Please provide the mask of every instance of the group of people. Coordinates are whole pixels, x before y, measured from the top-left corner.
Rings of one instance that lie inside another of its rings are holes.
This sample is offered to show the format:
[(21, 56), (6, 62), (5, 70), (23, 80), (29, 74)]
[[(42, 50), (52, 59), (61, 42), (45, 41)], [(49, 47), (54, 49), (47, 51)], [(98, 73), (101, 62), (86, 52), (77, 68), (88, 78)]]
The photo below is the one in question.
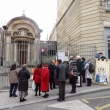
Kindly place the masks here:
[[(40, 92), (40, 91), (45, 92), (45, 95), (42, 97), (46, 98), (50, 95), (46, 93), (49, 91), (49, 85), (50, 83), (50, 88), (51, 90), (56, 89), (56, 84), (58, 84), (59, 91), (58, 96), (59, 94), (59, 99), (58, 97), (57, 101), (64, 101), (65, 99), (65, 89), (66, 81), (68, 78), (70, 83), (72, 87), (70, 94), (71, 93), (76, 93), (76, 84), (79, 76), (80, 80), (80, 85), (77, 87), (82, 87), (82, 82), (85, 83), (87, 82), (87, 86), (91, 86), (93, 73), (90, 73), (88, 69), (89, 69), (89, 64), (92, 63), (89, 58), (86, 63), (85, 58), (82, 58), (81, 60), (80, 56), (77, 56), (76, 59), (73, 59), (73, 56), (70, 56), (70, 59), (68, 63), (67, 64), (61, 61), (63, 60), (59, 59), (58, 61), (58, 63), (59, 64), (55, 65), (55, 61), (53, 60), (52, 59), (51, 64), (49, 64), (47, 68), (48, 71), (45, 75), (45, 70), (40, 66), (42, 65), (37, 65), (39, 66), (35, 69), (33, 79), (35, 83), (36, 87), (35, 92), (35, 96), (37, 96), (37, 92), (39, 91), (39, 96), (41, 95)], [(48, 76), (47, 74), (48, 72)]]
[[(39, 64), (38, 64), (36, 69), (34, 70), (33, 79), (34, 82), (36, 86), (35, 91), (35, 96), (37, 96), (39, 91), (39, 96), (41, 95), (41, 91), (44, 92), (44, 96), (42, 97), (46, 98), (50, 95), (48, 93), (50, 88), (51, 90), (56, 89), (56, 84), (58, 84), (59, 91), (58, 96), (59, 94), (59, 99), (58, 97), (57, 101), (64, 101), (65, 99), (65, 89), (66, 81), (68, 78), (72, 88), (70, 92), (71, 93), (76, 93), (76, 85), (78, 78), (80, 82), (80, 83), (78, 87), (82, 87), (82, 83), (87, 83), (87, 86), (91, 86), (92, 83), (93, 73), (89, 72), (90, 64), (93, 64), (89, 58), (86, 63), (85, 58), (80, 58), (80, 56), (76, 56), (76, 59), (73, 59), (73, 56), (70, 56), (70, 59), (68, 63), (67, 64), (61, 61), (63, 60), (60, 59), (59, 58), (58, 63), (56, 66), (54, 60), (52, 60), (50, 65), (44, 64), (43, 65)], [(30, 74), (28, 70), (27, 69), (27, 65), (25, 64), (23, 65), (21, 70), (19, 72), (17, 69), (16, 63), (15, 65), (14, 63), (10, 69), (9, 74), (10, 89), (10, 93), (9, 97), (17, 97), (16, 92), (18, 87), (19, 93), (20, 102), (24, 102), (26, 100), (25, 98), (28, 94), (28, 79), (30, 78)], [(101, 56), (102, 53), (99, 54), (100, 58), (100, 59), (103, 58), (105, 57), (102, 55)], [(50, 87), (49, 85), (50, 83)]]

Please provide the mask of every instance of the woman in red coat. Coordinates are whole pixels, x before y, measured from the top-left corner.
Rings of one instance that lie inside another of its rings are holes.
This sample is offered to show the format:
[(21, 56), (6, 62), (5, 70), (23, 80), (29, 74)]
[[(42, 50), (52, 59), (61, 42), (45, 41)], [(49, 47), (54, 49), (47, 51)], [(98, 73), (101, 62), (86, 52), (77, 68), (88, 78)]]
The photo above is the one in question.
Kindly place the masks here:
[(35, 96), (37, 96), (38, 89), (39, 87), (39, 97), (41, 94), (40, 95), (41, 87), (41, 78), (42, 68), (41, 64), (38, 64), (37, 67), (38, 68), (34, 70), (34, 74), (33, 79), (35, 83), (36, 86), (35, 93), (36, 91)]
[(49, 90), (49, 73), (50, 75), (48, 67), (45, 63), (43, 66), (43, 69), (41, 77), (41, 91), (45, 93), (46, 94), (42, 97), (46, 98), (50, 95), (47, 93)]

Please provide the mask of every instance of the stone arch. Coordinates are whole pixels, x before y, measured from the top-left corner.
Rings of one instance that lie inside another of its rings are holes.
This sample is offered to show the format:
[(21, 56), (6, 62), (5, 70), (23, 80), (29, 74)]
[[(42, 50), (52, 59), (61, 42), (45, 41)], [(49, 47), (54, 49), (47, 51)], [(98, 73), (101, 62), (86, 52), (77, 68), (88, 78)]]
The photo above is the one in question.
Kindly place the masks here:
[(23, 16), (19, 17), (16, 17), (12, 19), (8, 22), (6, 26), (8, 27), (8, 31), (11, 31), (15, 25), (20, 24), (25, 24), (29, 25), (33, 28), (34, 32), (34, 33), (38, 34), (36, 33), (41, 33), (42, 32), (41, 28), (40, 30), (36, 22), (33, 20), (27, 17)]

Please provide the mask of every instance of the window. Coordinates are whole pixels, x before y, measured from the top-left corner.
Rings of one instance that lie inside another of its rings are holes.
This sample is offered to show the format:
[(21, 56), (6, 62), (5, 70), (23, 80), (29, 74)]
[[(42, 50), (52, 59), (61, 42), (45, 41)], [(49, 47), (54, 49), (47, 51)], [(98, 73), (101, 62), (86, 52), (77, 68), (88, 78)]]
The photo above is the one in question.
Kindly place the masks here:
[(110, 11), (110, 0), (107, 0), (105, 1), (106, 5), (106, 10)]

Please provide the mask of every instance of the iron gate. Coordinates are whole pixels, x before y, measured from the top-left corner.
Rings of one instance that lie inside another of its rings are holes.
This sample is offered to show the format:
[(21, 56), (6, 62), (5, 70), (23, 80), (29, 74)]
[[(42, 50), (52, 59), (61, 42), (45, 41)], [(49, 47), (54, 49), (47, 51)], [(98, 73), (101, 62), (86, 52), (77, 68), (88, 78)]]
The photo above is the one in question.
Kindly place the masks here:
[[(8, 73), (10, 68), (13, 63), (16, 63), (18, 67), (18, 70), (20, 70), (23, 64), (27, 64), (28, 68), (28, 69), (30, 72), (31, 73), (32, 68), (35, 68), (38, 63), (50, 63), (51, 60), (54, 59), (56, 60), (58, 55), (58, 51), (65, 51), (65, 52), (69, 51), (69, 55), (73, 55), (75, 57), (76, 55), (80, 55), (81, 57), (85, 57), (87, 59), (92, 59), (92, 61), (94, 61), (94, 57), (96, 53), (96, 46), (94, 45), (71, 45), (64, 43), (60, 43), (48, 41), (46, 42), (41, 41), (40, 43), (35, 44), (28, 42), (24, 42), (6, 43), (0, 43), (0, 89), (4, 88), (9, 86), (8, 79)], [(30, 85), (31, 87), (31, 82)]]

